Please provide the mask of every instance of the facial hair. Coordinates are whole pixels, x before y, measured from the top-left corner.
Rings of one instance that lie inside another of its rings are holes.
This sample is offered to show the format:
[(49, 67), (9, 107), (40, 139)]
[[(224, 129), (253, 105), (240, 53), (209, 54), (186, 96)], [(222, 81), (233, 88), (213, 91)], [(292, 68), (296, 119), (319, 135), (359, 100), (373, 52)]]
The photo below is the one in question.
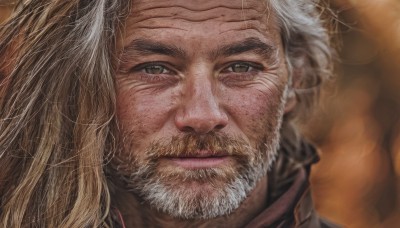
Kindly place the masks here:
[[(111, 163), (113, 172), (122, 180), (125, 189), (129, 190), (141, 200), (149, 205), (154, 209), (174, 217), (184, 219), (210, 219), (229, 214), (238, 207), (255, 187), (261, 178), (265, 176), (276, 156), (278, 150), (280, 138), (279, 130), (282, 122), (286, 90), (282, 96), (281, 101), (274, 115), (270, 115), (269, 121), (266, 125), (264, 134), (257, 141), (254, 146), (242, 139), (218, 132), (212, 132), (202, 135), (191, 133), (153, 141), (143, 153), (143, 156), (133, 156), (134, 150), (129, 142), (133, 134), (125, 134), (125, 142), (121, 146), (122, 153), (118, 153)], [(210, 168), (188, 169), (170, 165), (164, 166), (161, 160), (166, 158), (181, 157), (195, 157), (197, 152), (207, 150), (217, 157), (221, 153), (226, 154), (235, 161), (233, 166), (224, 165)], [(128, 151), (131, 159), (126, 159), (126, 151)]]

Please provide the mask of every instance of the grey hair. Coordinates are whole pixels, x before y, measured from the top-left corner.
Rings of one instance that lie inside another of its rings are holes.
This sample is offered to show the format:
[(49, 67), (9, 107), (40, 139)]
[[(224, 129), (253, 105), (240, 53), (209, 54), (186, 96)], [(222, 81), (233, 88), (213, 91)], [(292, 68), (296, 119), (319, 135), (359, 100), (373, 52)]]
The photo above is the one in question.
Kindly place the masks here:
[(321, 1), (317, 0), (270, 0), (269, 3), (276, 14), (281, 31), (281, 37), (285, 49), (286, 59), (290, 76), (290, 84), (295, 77), (301, 78), (299, 85), (293, 85), (295, 90), (298, 103), (293, 115), (299, 116), (304, 116), (314, 103), (319, 91), (320, 85), (325, 81), (330, 78), (332, 70), (332, 61), (334, 52), (331, 46), (329, 30), (323, 17), (323, 7)]
[(274, 12), (281, 30), (281, 37), (285, 52), (286, 61), (289, 73), (289, 85), (294, 91), (293, 95), (297, 103), (293, 110), (285, 114), (281, 130), (280, 128), (281, 136), (280, 147), (274, 164), (268, 174), (271, 180), (276, 180), (272, 183), (269, 183), (271, 200), (273, 200), (282, 193), (283, 189), (288, 188), (285, 184), (292, 178), (292, 174), (301, 167), (309, 165), (317, 160), (313, 149), (305, 148), (305, 143), (296, 126), (299, 122), (306, 122), (306, 118), (319, 97), (319, 92), (322, 84), (332, 77), (333, 61), (336, 53), (332, 47), (333, 27), (336, 18), (322, 0), (269, 0), (268, 3)]

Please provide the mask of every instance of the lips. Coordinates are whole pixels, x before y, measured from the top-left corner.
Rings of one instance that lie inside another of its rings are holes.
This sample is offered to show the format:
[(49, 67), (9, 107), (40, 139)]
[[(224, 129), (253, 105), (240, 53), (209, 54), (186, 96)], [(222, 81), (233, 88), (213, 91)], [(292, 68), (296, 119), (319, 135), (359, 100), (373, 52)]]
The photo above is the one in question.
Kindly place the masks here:
[(197, 151), (194, 153), (187, 154), (176, 156), (178, 157), (166, 157), (165, 159), (169, 160), (170, 161), (175, 165), (182, 167), (182, 168), (193, 169), (210, 168), (217, 167), (227, 162), (231, 159), (230, 158), (229, 154), (225, 152), (217, 152), (205, 150), (200, 150), (202, 151)]
[(226, 152), (222, 151), (213, 152), (215, 151), (205, 150), (199, 150), (193, 153), (189, 153), (180, 155), (175, 157), (170, 157), (173, 158), (200, 158), (217, 157), (221, 157), (228, 156), (230, 155)]

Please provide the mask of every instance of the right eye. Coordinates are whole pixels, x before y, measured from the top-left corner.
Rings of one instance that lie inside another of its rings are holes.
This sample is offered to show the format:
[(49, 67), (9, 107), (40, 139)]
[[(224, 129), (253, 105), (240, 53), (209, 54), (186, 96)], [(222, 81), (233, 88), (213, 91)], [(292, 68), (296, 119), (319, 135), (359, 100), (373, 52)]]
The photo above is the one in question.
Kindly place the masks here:
[(150, 65), (144, 66), (142, 70), (146, 73), (149, 74), (170, 74), (171, 72), (170, 70), (165, 67), (161, 65), (153, 64), (155, 65)]
[(160, 83), (164, 82), (173, 83), (180, 77), (177, 77), (177, 72), (173, 70), (172, 65), (170, 68), (168, 63), (158, 62), (148, 62), (140, 64), (139, 64), (130, 69), (130, 74), (138, 79), (145, 81), (149, 83)]

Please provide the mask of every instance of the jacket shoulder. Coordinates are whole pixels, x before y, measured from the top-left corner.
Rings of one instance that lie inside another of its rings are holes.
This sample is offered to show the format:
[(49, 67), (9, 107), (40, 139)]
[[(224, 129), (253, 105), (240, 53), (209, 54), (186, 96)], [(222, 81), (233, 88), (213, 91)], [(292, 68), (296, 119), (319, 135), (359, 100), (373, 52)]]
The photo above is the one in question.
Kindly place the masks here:
[(329, 221), (323, 218), (320, 218), (320, 225), (321, 223), (320, 227), (323, 228), (340, 228), (343, 226), (340, 226)]

